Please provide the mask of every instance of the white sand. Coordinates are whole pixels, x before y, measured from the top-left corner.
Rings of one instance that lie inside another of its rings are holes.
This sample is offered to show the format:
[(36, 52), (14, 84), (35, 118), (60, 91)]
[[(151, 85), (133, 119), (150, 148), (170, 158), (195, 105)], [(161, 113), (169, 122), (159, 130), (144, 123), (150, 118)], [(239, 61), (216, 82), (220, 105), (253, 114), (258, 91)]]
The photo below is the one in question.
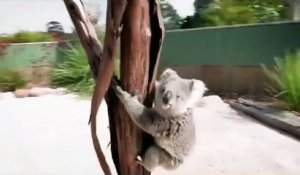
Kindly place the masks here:
[[(87, 125), (90, 107), (90, 100), (75, 99), (71, 94), (62, 96), (48, 96), (19, 99), (0, 100), (0, 174), (28, 174), (32, 175), (51, 174), (55, 175), (96, 174), (102, 174), (91, 141), (89, 126)], [(187, 174), (191, 175), (206, 174), (212, 175), (223, 174), (229, 175), (262, 174), (295, 175), (300, 173), (300, 142), (281, 134), (258, 123), (241, 116), (217, 98), (208, 98), (200, 109), (196, 109), (199, 115), (195, 119), (197, 126), (197, 144), (193, 153), (186, 161), (184, 165), (175, 171), (166, 172), (159, 168), (154, 171), (153, 175), (183, 175)], [(109, 136), (106, 105), (101, 106), (99, 118), (99, 135), (102, 145), (111, 166), (110, 149), (106, 147), (109, 141)]]

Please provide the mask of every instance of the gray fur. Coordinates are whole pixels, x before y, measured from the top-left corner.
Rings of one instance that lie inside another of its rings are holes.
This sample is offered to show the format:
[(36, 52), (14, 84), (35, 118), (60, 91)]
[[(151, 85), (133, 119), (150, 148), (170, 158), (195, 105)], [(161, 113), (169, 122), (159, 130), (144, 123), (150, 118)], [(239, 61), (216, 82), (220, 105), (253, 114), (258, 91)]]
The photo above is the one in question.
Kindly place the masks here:
[[(152, 171), (155, 167), (160, 165), (167, 169), (175, 169), (183, 162), (185, 157), (188, 156), (195, 142), (195, 128), (193, 118), (193, 108), (188, 107), (191, 105), (189, 101), (194, 90), (195, 80), (189, 80), (180, 78), (175, 71), (168, 69), (161, 75), (160, 81), (158, 81), (153, 108), (148, 108), (138, 101), (138, 97), (136, 95), (132, 95), (121, 89), (121, 87), (116, 87), (116, 94), (129, 114), (133, 122), (140, 128), (154, 137), (155, 143), (147, 149), (144, 155), (138, 156), (137, 161), (144, 166), (147, 170)], [(163, 103), (162, 97), (166, 91), (169, 91), (173, 94), (167, 104)]]

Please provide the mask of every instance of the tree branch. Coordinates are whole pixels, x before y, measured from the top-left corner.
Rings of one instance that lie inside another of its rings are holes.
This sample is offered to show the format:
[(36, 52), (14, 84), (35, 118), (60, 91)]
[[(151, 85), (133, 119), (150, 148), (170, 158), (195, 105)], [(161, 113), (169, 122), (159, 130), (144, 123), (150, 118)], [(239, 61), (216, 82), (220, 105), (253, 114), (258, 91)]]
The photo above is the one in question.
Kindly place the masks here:
[(156, 75), (160, 60), (160, 56), (162, 48), (162, 46), (165, 34), (165, 29), (161, 11), (159, 2), (156, 0), (150, 0), (150, 17), (152, 37), (151, 36), (150, 55), (149, 71), (148, 86), (148, 94), (146, 99), (145, 100), (145, 104), (149, 107), (151, 107), (153, 101), (155, 88), (154, 83), (155, 85)]
[[(82, 1), (80, 1), (80, 5), (73, 0), (64, 0), (65, 5), (69, 13), (71, 19), (75, 27), (81, 43), (84, 48), (89, 60), (89, 64), (92, 71), (93, 76), (96, 81), (99, 82), (100, 76), (106, 77), (106, 83), (107, 79), (111, 79), (111, 75), (108, 73), (100, 74), (102, 70), (113, 69), (113, 65), (110, 65), (107, 69), (106, 61), (105, 63), (106, 56), (103, 52), (103, 48), (100, 42), (97, 37), (95, 30), (90, 20), (87, 15), (84, 11), (84, 7)], [(105, 174), (106, 175), (111, 175), (111, 172), (100, 145), (98, 137), (96, 131), (97, 127), (96, 120), (95, 116), (91, 121), (91, 129), (92, 139), (95, 151), (97, 155), (98, 160)], [(92, 107), (93, 114), (97, 115), (97, 108), (96, 110)], [(100, 69), (100, 65), (102, 65), (102, 69)], [(109, 86), (109, 82), (107, 84), (106, 86)], [(100, 89), (101, 93), (104, 91)]]
[(114, 72), (114, 61), (116, 54), (117, 44), (122, 28), (122, 24), (121, 24), (126, 5), (126, 0), (109, 0), (107, 3), (107, 9), (106, 30), (104, 50), (104, 59), (101, 63), (97, 78), (96, 80), (96, 84), (92, 100), (91, 110), (90, 121), (96, 117), (98, 110), (99, 106), (107, 91), (110, 85), (110, 82)]
[[(111, 150), (114, 163), (119, 174), (129, 175), (138, 173), (144, 175), (151, 174), (140, 166), (135, 166), (133, 157), (135, 153), (140, 147), (140, 142), (146, 143), (144, 138), (150, 138), (144, 133), (141, 138), (141, 132), (131, 124), (129, 118), (124, 115), (121, 121), (119, 115), (125, 111), (116, 103), (118, 100), (110, 87), (120, 83), (113, 75), (114, 67), (114, 61), (119, 37), (122, 33), (122, 45), (121, 52), (122, 58), (121, 62), (123, 70), (121, 69), (124, 84), (127, 90), (139, 88), (145, 96), (146, 94), (145, 105), (151, 107), (154, 95), (154, 83), (159, 62), (162, 43), (164, 36), (164, 26), (161, 14), (158, 0), (108, 0), (107, 7), (106, 31), (104, 49), (98, 39), (92, 24), (88, 18), (88, 15), (84, 12), (83, 3), (77, 4), (72, 0), (64, 0), (81, 42), (88, 56), (89, 62), (96, 84), (91, 104), (91, 112), (90, 117), (92, 138), (95, 150), (100, 164), (105, 174), (110, 175), (111, 173), (100, 146), (96, 131), (96, 118), (99, 106), (104, 96), (107, 102), (109, 117), (111, 140)], [(126, 76), (134, 67), (135, 75)], [(126, 24), (127, 32), (122, 32), (123, 22)], [(131, 32), (140, 30), (137, 36), (133, 36)], [(124, 136), (129, 138), (124, 146)], [(134, 52), (130, 49), (134, 49)]]

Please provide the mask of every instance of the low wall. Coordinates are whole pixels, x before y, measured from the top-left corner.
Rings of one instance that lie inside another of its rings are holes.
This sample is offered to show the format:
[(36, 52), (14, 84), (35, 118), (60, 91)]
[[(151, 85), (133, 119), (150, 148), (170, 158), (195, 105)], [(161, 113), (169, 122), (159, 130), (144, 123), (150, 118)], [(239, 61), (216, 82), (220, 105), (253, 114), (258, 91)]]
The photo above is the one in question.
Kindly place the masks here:
[(26, 43), (20, 43), (8, 44), (0, 43), (0, 70), (6, 69), (13, 70), (21, 71), (24, 75), (31, 83), (47, 85), (51, 83), (50, 73), (53, 66), (64, 60), (65, 55), (64, 52), (69, 46), (72, 42), (66, 41), (60, 42), (48, 42)]
[[(264, 88), (265, 78), (259, 64), (274, 65), (274, 57), (282, 57), (285, 52), (300, 49), (300, 22), (285, 22), (283, 23), (257, 24), (220, 27), (214, 27), (195, 29), (167, 31), (163, 45), (159, 70), (160, 73), (165, 67), (170, 67), (178, 71), (184, 77), (202, 79), (208, 86), (208, 88), (215, 92), (230, 92), (245, 94), (258, 94), (264, 92)], [(25, 70), (26, 75), (32, 79), (39, 81), (43, 79), (49, 79), (49, 75), (52, 66), (61, 62), (65, 57), (64, 53), (68, 46), (67, 42), (48, 42), (46, 43), (14, 44), (5, 45), (0, 45), (0, 69), (12, 69)], [(78, 39), (70, 42), (72, 44), (79, 43)]]
[(300, 22), (285, 22), (283, 23), (257, 24), (220, 27), (213, 27), (196, 29), (182, 30), (177, 30), (166, 32), (165, 40), (163, 44), (160, 66), (160, 71), (166, 67), (170, 67), (178, 71), (183, 77), (196, 78), (202, 79), (213, 92), (232, 92), (244, 94), (255, 94), (264, 93), (266, 79), (261, 69), (260, 64), (265, 64), (269, 66), (274, 66), (274, 57), (281, 57), (288, 51), (292, 52), (300, 48)]
[(177, 71), (182, 77), (187, 78), (194, 78), (199, 79), (205, 82), (210, 91), (217, 93), (227, 93), (248, 94), (264, 94), (264, 83), (267, 81), (260, 67), (254, 66), (234, 66), (230, 67), (213, 65), (209, 66), (188, 66), (184, 65), (176, 66), (166, 66), (160, 65), (158, 72), (160, 74), (165, 68), (169, 67)]

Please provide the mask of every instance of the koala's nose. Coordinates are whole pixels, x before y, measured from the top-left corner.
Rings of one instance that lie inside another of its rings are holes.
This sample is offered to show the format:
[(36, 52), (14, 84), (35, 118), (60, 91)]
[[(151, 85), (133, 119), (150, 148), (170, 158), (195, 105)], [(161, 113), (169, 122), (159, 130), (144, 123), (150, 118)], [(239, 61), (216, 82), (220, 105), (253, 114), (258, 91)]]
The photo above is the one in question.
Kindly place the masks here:
[(172, 93), (171, 91), (168, 91), (164, 93), (162, 98), (162, 102), (165, 104), (168, 104), (170, 100), (171, 99), (173, 94)]

